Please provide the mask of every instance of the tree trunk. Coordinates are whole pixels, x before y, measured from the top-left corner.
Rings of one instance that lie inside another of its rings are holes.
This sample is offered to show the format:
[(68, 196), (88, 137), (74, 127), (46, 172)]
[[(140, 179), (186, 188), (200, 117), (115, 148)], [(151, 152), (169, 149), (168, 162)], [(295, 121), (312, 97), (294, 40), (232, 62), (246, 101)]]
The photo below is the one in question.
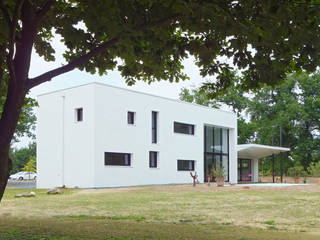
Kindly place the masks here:
[[(9, 58), (8, 63), (8, 69), (10, 69), (10, 76), (6, 99), (0, 121), (0, 202), (4, 193), (11, 168), (11, 162), (9, 159), (9, 154), (10, 144), (14, 134), (27, 90), (28, 73), (29, 73), (32, 49), (37, 32), (37, 25), (39, 20), (29, 1), (23, 1), (23, 5), (21, 15), (22, 29), (19, 44), (15, 44), (15, 54), (12, 53), (11, 58), (14, 54), (14, 59)], [(10, 27), (16, 28), (18, 26), (15, 25)], [(16, 41), (13, 37), (12, 41)]]
[(11, 140), (13, 137), (17, 124), (23, 103), (26, 92), (23, 84), (16, 83), (19, 81), (10, 81), (9, 85), (8, 90), (6, 101), (0, 121), (0, 202), (2, 198), (7, 184), (7, 181), (9, 177), (9, 173), (11, 169), (11, 161), (9, 158), (9, 152)]
[(7, 152), (5, 148), (3, 152), (1, 148), (0, 159), (0, 202), (2, 198), (6, 187), (9, 176), (9, 173), (11, 169), (11, 160), (10, 160), (8, 155), (9, 151), (9, 148)]

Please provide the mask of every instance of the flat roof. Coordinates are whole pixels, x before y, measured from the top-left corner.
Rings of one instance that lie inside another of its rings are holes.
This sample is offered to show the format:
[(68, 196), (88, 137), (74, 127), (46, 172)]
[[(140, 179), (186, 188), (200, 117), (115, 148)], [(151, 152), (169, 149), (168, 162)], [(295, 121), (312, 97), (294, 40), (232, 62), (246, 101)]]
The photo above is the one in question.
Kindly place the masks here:
[(98, 82), (90, 82), (92, 83), (88, 83), (70, 87), (62, 89), (51, 91), (37, 95), (37, 97), (39, 97), (56, 93), (64, 91), (81, 87), (89, 85), (101, 85), (101, 86), (113, 88), (121, 90), (135, 93), (153, 97), (159, 98), (167, 100), (181, 103), (195, 106), (223, 112), (235, 115), (235, 113), (229, 110), (223, 110), (219, 108), (215, 108), (207, 106), (201, 105), (194, 103), (187, 102), (179, 100), (180, 99), (175, 99), (161, 96), (148, 93), (142, 92), (135, 90), (129, 89), (111, 85), (109, 84)]
[(281, 147), (264, 145), (258, 144), (240, 144), (242, 145), (237, 145), (238, 158), (258, 159), (269, 156), (273, 154), (278, 154), (281, 152), (286, 152), (290, 151), (290, 148)]

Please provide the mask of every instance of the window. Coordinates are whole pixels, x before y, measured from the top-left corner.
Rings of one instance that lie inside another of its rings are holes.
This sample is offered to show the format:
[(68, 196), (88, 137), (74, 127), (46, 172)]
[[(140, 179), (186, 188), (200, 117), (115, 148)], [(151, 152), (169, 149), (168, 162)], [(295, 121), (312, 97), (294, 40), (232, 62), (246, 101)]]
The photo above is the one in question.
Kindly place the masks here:
[(221, 153), (222, 147), (222, 141), (221, 130), (223, 129), (219, 128), (214, 128), (214, 152), (217, 153)]
[(174, 122), (174, 132), (176, 133), (180, 133), (185, 134), (194, 135), (194, 125), (190, 124), (181, 123), (177, 122)]
[(158, 166), (158, 152), (152, 151), (150, 151), (149, 154), (149, 167), (152, 168), (157, 168)]
[(193, 160), (178, 160), (177, 163), (177, 167), (178, 171), (194, 171), (195, 161)]
[(158, 141), (157, 131), (158, 119), (158, 112), (152, 111), (152, 143), (157, 143)]
[(129, 153), (119, 153), (109, 152), (105, 152), (105, 165), (118, 166), (130, 166), (131, 164), (131, 154)]
[(132, 112), (128, 111), (127, 114), (127, 123), (132, 125), (135, 124), (135, 112)]
[[(229, 177), (229, 130), (225, 128), (218, 127), (206, 125), (204, 128), (204, 182), (208, 181), (207, 176), (213, 167), (223, 167), (226, 175), (225, 180), (228, 181)], [(215, 179), (210, 179), (213, 181)]]
[(75, 108), (76, 116), (76, 121), (79, 122), (83, 121), (83, 108), (77, 108), (76, 110)]

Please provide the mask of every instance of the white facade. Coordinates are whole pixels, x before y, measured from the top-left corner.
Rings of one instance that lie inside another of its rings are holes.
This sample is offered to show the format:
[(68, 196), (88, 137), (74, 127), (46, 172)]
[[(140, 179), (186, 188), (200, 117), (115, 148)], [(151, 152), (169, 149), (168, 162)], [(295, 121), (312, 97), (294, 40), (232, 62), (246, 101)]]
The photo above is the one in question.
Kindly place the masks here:
[[(195, 160), (194, 169), (197, 173), (199, 182), (204, 182), (204, 126), (212, 126), (229, 130), (229, 153), (229, 166), (226, 170), (229, 174), (229, 182), (237, 183), (237, 118), (233, 113), (192, 104), (115, 87), (99, 83), (93, 83), (41, 95), (38, 99), (39, 106), (37, 132), (37, 168), (38, 175), (37, 188), (46, 188), (59, 186), (87, 188), (110, 187), (142, 185), (191, 183), (190, 171), (177, 171), (177, 160)], [(131, 157), (131, 166), (115, 166), (105, 165), (105, 152), (120, 153), (129, 153)], [(194, 126), (194, 135), (174, 133), (174, 122), (186, 123)], [(157, 131), (157, 144), (152, 143), (152, 111), (158, 112)], [(158, 151), (158, 168), (149, 168), (149, 151)], [(135, 118), (134, 124), (128, 124), (127, 116), (128, 112), (134, 112)], [(77, 121), (77, 112), (79, 108), (83, 108), (83, 121)]]

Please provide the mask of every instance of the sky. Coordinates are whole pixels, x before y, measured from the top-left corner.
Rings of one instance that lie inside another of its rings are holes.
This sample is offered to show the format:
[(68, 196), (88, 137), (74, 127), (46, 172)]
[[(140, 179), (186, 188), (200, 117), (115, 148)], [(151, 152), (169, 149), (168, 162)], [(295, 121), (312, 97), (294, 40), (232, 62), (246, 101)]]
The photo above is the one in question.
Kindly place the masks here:
[[(124, 80), (118, 71), (109, 71), (107, 75), (101, 76), (97, 74), (93, 75), (79, 70), (74, 70), (68, 73), (58, 76), (51, 81), (38, 86), (31, 90), (30, 96), (35, 97), (40, 94), (83, 84), (95, 81), (130, 89), (166, 97), (177, 99), (182, 87), (200, 86), (204, 79), (200, 75), (198, 67), (194, 63), (194, 58), (191, 57), (182, 63), (185, 67), (184, 71), (190, 78), (190, 80), (177, 83), (172, 83), (165, 81), (156, 82), (149, 85), (149, 84), (139, 81), (133, 86), (127, 86)], [(52, 44), (56, 52), (55, 56), (57, 61), (53, 62), (45, 62), (43, 58), (38, 56), (34, 51), (32, 57), (29, 77), (34, 77), (53, 69), (59, 67), (65, 62), (62, 56), (62, 54), (65, 49), (64, 45), (60, 41), (60, 39), (57, 35), (54, 39)]]
[[(38, 95), (49, 92), (88, 83), (93, 82), (100, 82), (116, 86), (165, 97), (169, 98), (178, 99), (182, 88), (189, 88), (198, 87), (209, 78), (204, 79), (200, 75), (198, 67), (194, 64), (194, 58), (190, 57), (183, 62), (185, 68), (184, 71), (191, 79), (177, 83), (171, 83), (167, 81), (162, 81), (149, 84), (138, 80), (134, 86), (127, 86), (124, 80), (118, 71), (109, 71), (107, 75), (100, 76), (97, 74), (93, 75), (76, 69), (52, 79), (52, 81), (42, 84), (32, 89), (29, 94), (32, 97), (36, 99)], [(56, 60), (53, 62), (47, 62), (34, 51), (33, 51), (32, 55), (29, 78), (31, 78), (58, 67), (65, 63), (65, 61), (62, 56), (65, 48), (59, 37), (57, 36), (53, 39), (52, 44), (56, 52), (55, 55)], [(31, 140), (25, 137), (20, 139), (20, 142), (14, 144), (14, 147), (19, 148), (26, 146)]]

